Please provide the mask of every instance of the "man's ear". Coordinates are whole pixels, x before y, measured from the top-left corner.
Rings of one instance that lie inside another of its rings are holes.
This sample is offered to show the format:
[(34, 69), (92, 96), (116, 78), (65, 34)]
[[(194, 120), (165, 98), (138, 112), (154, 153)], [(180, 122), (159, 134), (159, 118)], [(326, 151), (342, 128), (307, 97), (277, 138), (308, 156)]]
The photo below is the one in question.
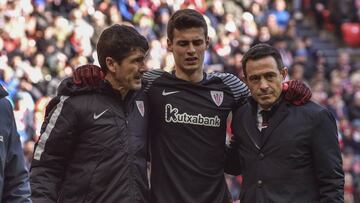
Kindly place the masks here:
[(280, 72), (283, 77), (284, 80), (287, 76), (288, 74), (288, 68), (286, 67), (284, 67)]
[(115, 73), (115, 62), (113, 58), (111, 57), (106, 57), (105, 61), (108, 68), (108, 71), (111, 73)]
[(173, 52), (173, 46), (171, 45), (173, 45), (171, 40), (169, 39), (167, 39), (167, 49), (169, 52)]

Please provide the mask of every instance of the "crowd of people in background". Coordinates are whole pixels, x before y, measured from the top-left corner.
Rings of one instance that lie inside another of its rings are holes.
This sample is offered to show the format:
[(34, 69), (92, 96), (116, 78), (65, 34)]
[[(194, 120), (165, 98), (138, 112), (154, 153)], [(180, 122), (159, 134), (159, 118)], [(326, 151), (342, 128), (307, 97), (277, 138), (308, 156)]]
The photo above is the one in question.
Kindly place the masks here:
[[(98, 64), (96, 55), (95, 44), (102, 30), (113, 23), (122, 23), (134, 26), (139, 32), (149, 40), (150, 48), (146, 65), (151, 69), (162, 69), (169, 71), (173, 68), (174, 62), (166, 46), (166, 25), (172, 13), (181, 8), (193, 8), (203, 13), (208, 23), (210, 41), (210, 48), (206, 52), (204, 69), (209, 72), (214, 71), (229, 72), (243, 78), (241, 62), (243, 54), (252, 46), (260, 42), (272, 44), (281, 54), (285, 65), (290, 71), (289, 79), (302, 80), (310, 86), (313, 93), (312, 100), (325, 106), (331, 110), (337, 120), (345, 174), (345, 202), (352, 203), (360, 202), (360, 63), (347, 52), (339, 52), (336, 66), (330, 66), (321, 52), (312, 47), (311, 38), (298, 36), (297, 24), (306, 20), (315, 22), (314, 26), (319, 30), (324, 29), (324, 25), (330, 22), (336, 27), (346, 21), (360, 22), (360, 0), (339, 1), (301, 0), (286, 1), (282, 0), (152, 0), (108, 0), (104, 1), (94, 0), (77, 1), (71, 0), (64, 1), (52, 0), (0, 0), (0, 84), (6, 88), (13, 106), (17, 127), (22, 143), (27, 164), (30, 164), (34, 144), (39, 137), (47, 103), (56, 93), (57, 87), (61, 80), (72, 75), (74, 69), (81, 64), (92, 63)], [(227, 176), (227, 180), (234, 198), (239, 196), (241, 177)], [(340, 8), (338, 12), (334, 12), (333, 8)]]

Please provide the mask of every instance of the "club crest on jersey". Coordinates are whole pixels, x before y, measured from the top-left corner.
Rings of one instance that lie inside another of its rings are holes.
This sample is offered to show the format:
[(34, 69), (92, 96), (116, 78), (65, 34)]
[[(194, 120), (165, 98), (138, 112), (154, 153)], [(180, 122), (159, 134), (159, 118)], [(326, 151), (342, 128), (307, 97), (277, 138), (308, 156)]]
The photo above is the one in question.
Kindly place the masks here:
[(144, 110), (145, 112), (144, 106), (144, 102), (142, 101), (136, 101), (136, 104), (139, 111), (142, 117), (144, 117)]
[(224, 95), (223, 92), (224, 91), (210, 91), (211, 96), (214, 102), (218, 107), (222, 104)]

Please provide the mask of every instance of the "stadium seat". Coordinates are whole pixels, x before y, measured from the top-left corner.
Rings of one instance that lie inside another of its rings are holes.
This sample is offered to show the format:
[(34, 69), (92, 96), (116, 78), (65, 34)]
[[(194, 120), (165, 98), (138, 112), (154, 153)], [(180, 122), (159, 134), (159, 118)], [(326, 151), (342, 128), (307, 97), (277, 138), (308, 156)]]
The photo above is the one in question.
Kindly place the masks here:
[(349, 23), (344, 23), (341, 25), (341, 29), (343, 37), (343, 41), (349, 46), (355, 47), (359, 47), (360, 45), (360, 23), (353, 23), (347, 22)]

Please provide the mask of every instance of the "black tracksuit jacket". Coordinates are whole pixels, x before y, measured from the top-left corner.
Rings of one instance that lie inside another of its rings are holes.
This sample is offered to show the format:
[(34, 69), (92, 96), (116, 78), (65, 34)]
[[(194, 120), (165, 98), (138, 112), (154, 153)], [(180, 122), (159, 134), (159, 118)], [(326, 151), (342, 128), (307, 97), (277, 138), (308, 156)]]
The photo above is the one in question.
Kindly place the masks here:
[(83, 202), (120, 203), (134, 203), (139, 202), (144, 203), (148, 202), (147, 159), (147, 145), (146, 135), (148, 110), (146, 104), (146, 98), (142, 91), (129, 92), (124, 100), (109, 84), (104, 83), (99, 90), (80, 90), (69, 81), (63, 81), (60, 88), (63, 94), (73, 94), (73, 96), (58, 96), (52, 99), (47, 108), (47, 114), (42, 127), (41, 136), (35, 147), (34, 158), (32, 163), (30, 176), (33, 202), (50, 202), (79, 203)]

